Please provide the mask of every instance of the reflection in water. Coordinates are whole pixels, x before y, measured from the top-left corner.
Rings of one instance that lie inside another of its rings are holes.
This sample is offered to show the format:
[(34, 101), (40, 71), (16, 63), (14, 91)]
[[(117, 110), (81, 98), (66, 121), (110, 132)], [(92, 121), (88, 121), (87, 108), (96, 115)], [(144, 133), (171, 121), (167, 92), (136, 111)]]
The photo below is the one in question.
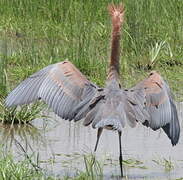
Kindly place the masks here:
[[(49, 113), (53, 120), (43, 119), (36, 119), (32, 124), (34, 125), (15, 125), (17, 126), (0, 125), (1, 142), (3, 141), (7, 148), (12, 149), (14, 154), (20, 156), (20, 153), (24, 154), (14, 143), (16, 138), (25, 149), (28, 154), (34, 153), (39, 154), (39, 162), (41, 167), (54, 174), (63, 175), (72, 175), (79, 170), (84, 169), (84, 165), (83, 154), (94, 152), (93, 151), (96, 139), (96, 131), (90, 127), (83, 127), (82, 121), (77, 123), (65, 121), (58, 117), (53, 113)], [(141, 164), (130, 167), (131, 166), (125, 166), (125, 173), (129, 179), (144, 179), (142, 178), (151, 179), (155, 178), (166, 179), (173, 179), (183, 177), (183, 138), (181, 133), (180, 140), (177, 146), (172, 147), (170, 141), (163, 131), (153, 131), (139, 124), (136, 128), (132, 128), (126, 127), (122, 135), (124, 160), (133, 159), (131, 161), (138, 160)], [(106, 178), (111, 179), (111, 175), (118, 175), (120, 174), (118, 163), (118, 137), (116, 133), (111, 131), (104, 131), (101, 137), (96, 155), (98, 160), (104, 164), (104, 174)], [(181, 132), (183, 127), (183, 103), (177, 106), (178, 107), (181, 124)], [(173, 170), (167, 172), (164, 163), (166, 160), (170, 161), (174, 166)], [(113, 179), (117, 179), (117, 176), (114, 176)]]
[(7, 152), (16, 144), (16, 140), (18, 143), (19, 141), (25, 145), (26, 149), (28, 149), (28, 147), (32, 149), (31, 145), (30, 144), (30, 139), (35, 144), (39, 144), (40, 142), (44, 142), (44, 141), (41, 134), (40, 130), (38, 129), (34, 126), (30, 124), (13, 124), (15, 125), (10, 124), (6, 124), (0, 123), (0, 139), (1, 143)]

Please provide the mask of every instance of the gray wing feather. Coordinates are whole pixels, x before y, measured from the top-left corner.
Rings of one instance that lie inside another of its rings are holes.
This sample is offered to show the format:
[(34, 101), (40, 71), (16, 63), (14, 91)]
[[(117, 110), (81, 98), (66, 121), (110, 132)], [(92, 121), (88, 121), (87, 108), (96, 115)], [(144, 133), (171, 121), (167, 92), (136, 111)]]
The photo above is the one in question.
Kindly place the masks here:
[[(133, 99), (138, 103), (136, 104), (141, 104), (141, 108), (143, 107), (145, 102), (145, 108), (150, 116), (149, 120), (147, 117), (140, 119), (137, 120), (141, 122), (146, 126), (150, 127), (154, 130), (158, 130), (156, 129), (162, 128), (171, 140), (172, 144), (172, 145), (176, 145), (179, 139), (180, 131), (180, 126), (178, 118), (177, 111), (175, 104), (174, 104), (170, 89), (168, 85), (157, 72), (154, 72), (150, 73), (149, 77), (135, 86), (135, 87), (130, 89), (128, 94), (130, 97), (134, 97)], [(143, 92), (143, 95), (141, 97), (140, 92)], [(129, 92), (133, 90), (133, 95)], [(136, 108), (135, 105), (134, 108)]]
[(5, 102), (6, 106), (8, 107), (16, 105), (28, 104), (38, 99), (37, 93), (39, 89), (42, 84), (42, 83), (45, 79), (46, 75), (47, 77), (47, 72), (54, 66), (52, 65), (51, 65), (32, 75), (28, 78), (25, 80), (8, 95)]
[(126, 99), (127, 100), (125, 108), (129, 121), (130, 119), (133, 123), (133, 121), (139, 121), (143, 122), (150, 119), (150, 116), (148, 112), (144, 102), (145, 102), (145, 96), (143, 90), (144, 89), (136, 89), (136, 91), (132, 90), (128, 91), (125, 91)]
[[(68, 61), (63, 62), (59, 63), (48, 66), (47, 67), (32, 75), (21, 83), (10, 93), (6, 99), (6, 106), (10, 107), (15, 105), (28, 104), (40, 98), (48, 104), (53, 110), (56, 114), (65, 119), (72, 120), (80, 111), (80, 116), (77, 117), (77, 121), (81, 119), (86, 115), (87, 107), (85, 110), (81, 104), (87, 104), (93, 97), (97, 90), (97, 86), (88, 81), (85, 76), (82, 75), (73, 64)], [(77, 106), (81, 107), (78, 109), (74, 108)]]

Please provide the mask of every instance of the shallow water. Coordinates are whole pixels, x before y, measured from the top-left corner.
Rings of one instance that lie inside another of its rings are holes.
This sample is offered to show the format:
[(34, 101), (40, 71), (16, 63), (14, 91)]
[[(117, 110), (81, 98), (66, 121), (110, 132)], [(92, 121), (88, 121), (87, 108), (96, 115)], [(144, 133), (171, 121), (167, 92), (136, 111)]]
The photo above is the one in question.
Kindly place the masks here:
[[(49, 112), (50, 119), (35, 119), (32, 126), (15, 126), (11, 127), (1, 125), (0, 136), (1, 134), (1, 142), (4, 141), (6, 152), (8, 150), (12, 151), (17, 158), (23, 157), (24, 153), (20, 147), (16, 142), (19, 142), (26, 152), (31, 156), (34, 152), (35, 157), (39, 155), (39, 162), (41, 167), (46, 170), (47, 173), (62, 176), (67, 175), (72, 176), (79, 170), (85, 170), (83, 154), (92, 154), (96, 140), (96, 131), (90, 127), (83, 127), (82, 121), (77, 123), (65, 121), (54, 114), (55, 113)], [(171, 146), (171, 142), (163, 132), (164, 131), (153, 131), (140, 124), (135, 128), (126, 127), (122, 134), (123, 158), (124, 160), (131, 161), (137, 160), (141, 162), (133, 167), (126, 166), (124, 168), (124, 173), (128, 179), (170, 179), (183, 178), (183, 137), (181, 132), (179, 143), (174, 147)], [(103, 167), (104, 173), (104, 179), (118, 179), (118, 175), (120, 175), (120, 171), (118, 161), (119, 150), (118, 143), (118, 135), (116, 132), (104, 130), (99, 143), (96, 155), (98, 160), (105, 166)], [(179, 103), (178, 108), (181, 125), (181, 131), (183, 128), (183, 103)], [(166, 171), (164, 164), (165, 159), (171, 162), (174, 167), (172, 171)]]

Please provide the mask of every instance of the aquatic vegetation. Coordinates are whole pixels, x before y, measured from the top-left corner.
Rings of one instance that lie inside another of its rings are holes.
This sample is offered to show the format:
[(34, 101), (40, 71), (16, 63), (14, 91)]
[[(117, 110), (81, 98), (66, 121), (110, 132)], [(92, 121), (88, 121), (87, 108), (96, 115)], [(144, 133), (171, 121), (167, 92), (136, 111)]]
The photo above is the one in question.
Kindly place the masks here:
[(28, 105), (22, 106), (21, 110), (19, 107), (7, 108), (6, 107), (4, 104), (4, 98), (0, 97), (0, 122), (5, 123), (13, 124), (17, 124), (28, 123), (37, 118), (46, 117), (40, 113), (42, 112), (44, 105), (40, 103), (36, 103), (32, 105)]
[(30, 180), (34, 179), (47, 180), (52, 180), (56, 178), (47, 177), (40, 171), (34, 171), (36, 170), (32, 167), (31, 166), (29, 161), (27, 160), (25, 160), (17, 162), (14, 161), (12, 156), (11, 155), (3, 156), (1, 153), (0, 162), (0, 179), (5, 180), (9, 179), (20, 180), (25, 180), (23, 179)]
[(170, 157), (168, 161), (166, 158), (162, 158), (164, 159), (152, 160), (152, 161), (158, 165), (164, 167), (164, 170), (168, 172), (174, 169), (174, 165)]
[(123, 160), (123, 162), (124, 166), (128, 167), (133, 168), (148, 169), (147, 168), (142, 161), (138, 161), (140, 160), (129, 158), (131, 159)]
[(92, 180), (99, 179), (97, 180), (103, 179), (103, 169), (101, 164), (96, 158), (94, 154), (89, 154), (91, 155), (84, 155), (85, 171), (83, 172), (79, 172), (79, 173), (75, 179), (76, 180), (80, 180), (85, 179)]

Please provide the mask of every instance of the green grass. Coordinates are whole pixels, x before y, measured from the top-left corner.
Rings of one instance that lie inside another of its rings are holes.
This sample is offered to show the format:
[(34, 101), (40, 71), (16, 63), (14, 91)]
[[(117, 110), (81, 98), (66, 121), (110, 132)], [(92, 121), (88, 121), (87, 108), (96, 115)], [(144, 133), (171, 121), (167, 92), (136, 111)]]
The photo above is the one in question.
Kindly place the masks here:
[(53, 180), (56, 178), (46, 177), (45, 177), (43, 173), (41, 171), (37, 171), (33, 168), (28, 160), (25, 160), (16, 162), (14, 161), (12, 156), (10, 155), (2, 156), (1, 154), (0, 161), (0, 179), (3, 180), (30, 180), (34, 179), (45, 180)]
[(53, 180), (98, 180), (103, 179), (103, 175), (102, 168), (101, 164), (95, 159), (94, 155), (90, 155), (84, 156), (85, 168), (85, 170), (83, 171), (78, 170), (77, 174), (73, 177), (66, 176), (66, 177), (55, 177), (45, 173), (45, 170), (40, 168), (36, 168), (40, 166), (38, 166), (32, 162), (31, 157), (26, 156), (25, 160), (19, 161), (15, 161), (12, 155), (8, 154), (4, 155), (1, 151), (0, 162), (0, 179), (3, 180)]
[(20, 108), (16, 106), (17, 107), (7, 108), (4, 104), (4, 98), (0, 98), (0, 122), (7, 124), (24, 124), (29, 123), (33, 120), (37, 118), (41, 118), (46, 117), (40, 113), (43, 109), (44, 105), (40, 103), (37, 103), (29, 105), (25, 105)]
[(103, 174), (103, 167), (102, 163), (97, 160), (94, 154), (88, 154), (90, 155), (85, 155), (83, 156), (84, 160), (85, 169), (84, 171), (78, 170), (78, 171), (75, 176), (76, 177), (64, 177), (63, 180), (102, 180), (104, 179)]
[[(2, 0), (0, 3), (0, 11), (1, 15), (0, 24), (0, 34), (6, 37), (6, 41), (8, 49), (6, 57), (7, 61), (7, 73), (10, 89), (23, 79), (34, 72), (49, 64), (68, 59), (72, 61), (89, 79), (100, 85), (104, 84), (105, 80), (110, 49), (109, 44), (111, 31), (110, 26), (110, 20), (106, 8), (111, 1), (105, 0), (95, 2), (91, 1), (75, 0), (62, 1), (56, 0), (47, 0), (34, 1), (26, 0), (9, 1)], [(121, 58), (121, 77), (125, 86), (134, 85), (134, 79), (143, 79), (151, 69), (155, 69), (161, 72), (164, 77), (171, 83), (175, 93), (182, 97), (182, 90), (175, 85), (183, 83), (182, 77), (183, 71), (182, 57), (183, 53), (182, 45), (183, 41), (182, 30), (183, 23), (181, 19), (183, 18), (183, 13), (181, 9), (183, 5), (183, 1), (171, 0), (154, 1), (148, 0), (130, 1), (124, 0), (126, 11), (126, 21), (124, 27), (122, 39)], [(116, 0), (112, 2), (117, 3), (121, 1)]]

